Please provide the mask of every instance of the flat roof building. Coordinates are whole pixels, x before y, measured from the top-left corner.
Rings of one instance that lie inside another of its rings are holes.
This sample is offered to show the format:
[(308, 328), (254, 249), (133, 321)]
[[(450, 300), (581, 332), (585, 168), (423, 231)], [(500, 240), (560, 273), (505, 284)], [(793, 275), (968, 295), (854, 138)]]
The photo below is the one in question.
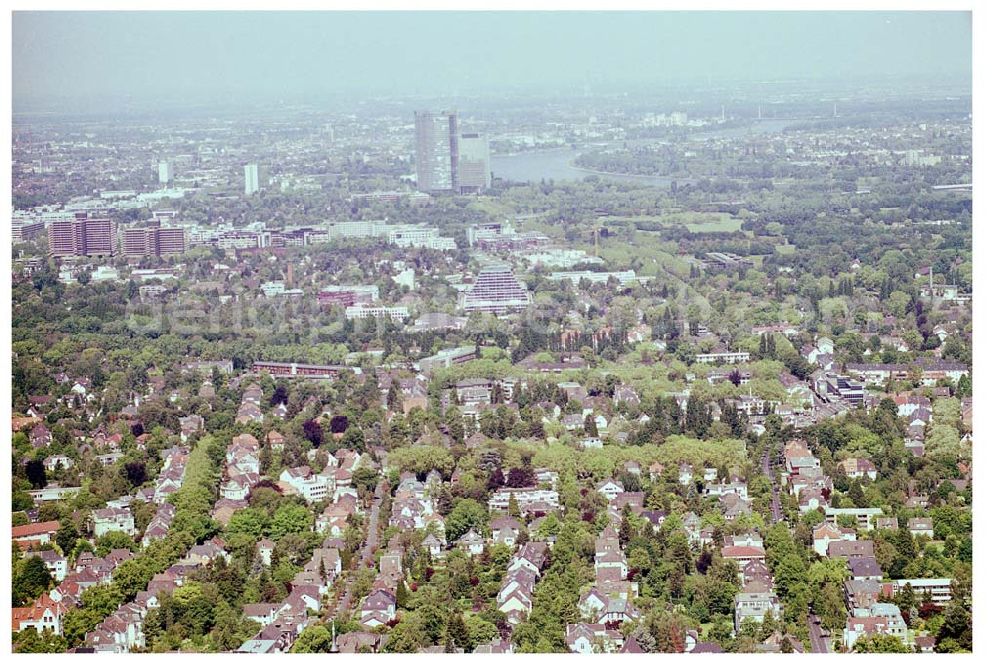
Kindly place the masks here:
[(492, 182), (490, 163), (489, 139), (483, 134), (477, 133), (463, 133), (459, 135), (458, 146), (458, 164), (457, 168), (458, 188), (461, 193), (470, 193), (481, 192), (490, 187)]
[(457, 125), (457, 115), (454, 111), (437, 113), (415, 112), (417, 186), (420, 191), (429, 193), (440, 192), (453, 192), (458, 190), (458, 175), (459, 149)]
[(117, 246), (117, 233), (115, 223), (106, 218), (89, 218), (82, 215), (70, 220), (57, 220), (52, 222), (49, 229), (49, 255), (55, 257), (104, 256), (112, 256), (116, 254)]
[(530, 305), (531, 301), (530, 295), (522, 283), (517, 280), (509, 267), (502, 265), (497, 265), (484, 268), (480, 273), (472, 289), (464, 294), (463, 303), (464, 312), (488, 312), (496, 314), (522, 311)]
[(317, 296), (318, 302), (322, 304), (331, 304), (336, 303), (346, 307), (364, 303), (373, 303), (379, 299), (379, 289), (377, 285), (340, 286), (331, 285), (321, 289)]
[(14, 245), (33, 239), (45, 231), (45, 225), (43, 221), (34, 219), (27, 219), (15, 217), (12, 223), (12, 242)]
[(245, 195), (252, 195), (260, 190), (259, 181), (259, 171), (257, 163), (250, 163), (245, 165), (244, 169), (245, 183)]
[(400, 323), (409, 317), (409, 309), (405, 306), (382, 306), (367, 304), (355, 304), (345, 308), (345, 315), (348, 320), (371, 318), (387, 318)]
[(161, 227), (157, 225), (148, 227), (130, 227), (123, 230), (121, 242), (122, 253), (129, 257), (157, 257), (182, 254), (187, 250), (184, 227)]
[(158, 163), (158, 175), (159, 183), (165, 185), (171, 183), (174, 179), (175, 174), (173, 161), (165, 160)]

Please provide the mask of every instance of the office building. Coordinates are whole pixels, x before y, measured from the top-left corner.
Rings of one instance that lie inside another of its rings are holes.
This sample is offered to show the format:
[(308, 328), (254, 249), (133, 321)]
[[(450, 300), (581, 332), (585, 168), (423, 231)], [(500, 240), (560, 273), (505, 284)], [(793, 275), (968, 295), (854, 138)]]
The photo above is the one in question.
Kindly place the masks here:
[(737, 269), (741, 266), (747, 266), (752, 263), (743, 257), (731, 253), (721, 252), (707, 252), (702, 263), (703, 267), (710, 269), (721, 270), (732, 270)]
[(470, 247), (475, 247), (480, 239), (495, 239), (505, 234), (509, 234), (514, 233), (513, 228), (509, 228), (509, 226), (499, 222), (489, 222), (469, 226), (466, 230), (468, 243)]
[(750, 357), (749, 352), (739, 351), (717, 351), (719, 352), (700, 353), (695, 356), (696, 363), (713, 364), (719, 363), (726, 364), (736, 364), (749, 362)]
[(458, 190), (458, 147), (457, 114), (453, 112), (432, 113), (415, 111), (417, 188), (421, 191), (429, 193), (444, 192), (453, 192)]
[(329, 229), (329, 236), (331, 240), (338, 237), (355, 238), (373, 238), (396, 246), (409, 248), (413, 247), (440, 250), (453, 250), (457, 247), (454, 238), (440, 236), (437, 228), (422, 224), (412, 225), (390, 225), (383, 221), (349, 221), (333, 223)]
[(149, 229), (140, 227), (134, 227), (132, 228), (127, 228), (122, 231), (121, 243), (122, 253), (129, 257), (141, 257), (150, 256), (149, 245)]
[(515, 277), (509, 267), (502, 265), (496, 265), (485, 268), (480, 272), (472, 289), (464, 294), (463, 303), (464, 312), (487, 312), (498, 314), (523, 311), (531, 302), (530, 296), (524, 286)]
[(504, 251), (520, 251), (549, 244), (550, 239), (542, 234), (535, 232), (518, 232), (508, 223), (491, 222), (471, 226), (466, 229), (467, 238), (469, 246), (489, 252)]
[(355, 304), (345, 308), (345, 315), (348, 320), (371, 318), (387, 318), (400, 323), (409, 317), (409, 309), (405, 306), (381, 306), (369, 304)]
[(462, 133), (459, 138), (458, 145), (458, 165), (457, 170), (458, 188), (461, 193), (475, 193), (484, 191), (491, 186), (492, 179), (490, 165), (489, 141), (484, 134), (476, 133)]
[(827, 373), (815, 379), (815, 388), (818, 395), (825, 400), (833, 396), (837, 396), (849, 403), (853, 407), (863, 405), (866, 393), (864, 384), (848, 377), (833, 373)]
[(49, 230), (49, 255), (55, 257), (112, 256), (116, 253), (117, 238), (116, 224), (107, 218), (89, 218), (81, 214), (74, 218), (52, 221)]
[(416, 367), (423, 373), (428, 373), (436, 369), (442, 368), (446, 368), (473, 360), (477, 357), (475, 346), (466, 346), (442, 350), (437, 353), (438, 354), (419, 360)]
[(338, 304), (344, 307), (366, 303), (373, 303), (379, 299), (379, 289), (377, 285), (342, 286), (332, 285), (322, 288), (316, 297), (320, 304)]
[(180, 227), (161, 227), (154, 232), (154, 251), (157, 256), (165, 256), (182, 254), (187, 250), (184, 229)]
[(393, 246), (408, 248), (412, 247), (439, 250), (453, 250), (458, 249), (455, 240), (449, 237), (441, 237), (437, 228), (424, 225), (393, 225), (389, 237), (389, 241)]
[(260, 190), (259, 181), (259, 171), (257, 163), (250, 163), (245, 165), (244, 169), (245, 181), (245, 195), (252, 195)]
[(178, 279), (178, 273), (177, 269), (171, 268), (156, 268), (154, 269), (135, 269), (130, 274), (130, 280), (141, 282), (157, 279), (159, 280)]
[(583, 271), (564, 271), (552, 273), (551, 279), (557, 282), (565, 280), (570, 280), (574, 287), (578, 287), (582, 280), (586, 280), (592, 283), (596, 283), (607, 284), (611, 278), (615, 279), (622, 285), (632, 285), (640, 281), (632, 269), (627, 271), (607, 272)]
[(44, 232), (45, 226), (44, 221), (28, 218), (14, 217), (12, 223), (12, 243), (16, 245), (31, 240)]
[(184, 227), (159, 227), (153, 234), (154, 240), (153, 249), (156, 256), (165, 256), (183, 254), (187, 249)]
[(213, 242), (218, 248), (226, 250), (249, 249), (265, 248), (270, 246), (270, 232), (263, 232), (251, 231), (243, 229), (234, 229), (219, 234), (215, 237)]
[(186, 250), (185, 230), (181, 227), (169, 227), (151, 226), (149, 227), (130, 227), (123, 230), (121, 243), (122, 253), (129, 257), (159, 257), (172, 255), (183, 254)]
[(932, 603), (943, 605), (949, 603), (952, 598), (952, 580), (948, 578), (921, 578), (917, 579), (903, 579), (890, 581), (893, 597), (909, 585), (918, 599), (928, 595)]
[(165, 185), (171, 183), (174, 179), (175, 174), (174, 171), (174, 163), (168, 160), (159, 162), (158, 169), (159, 183)]

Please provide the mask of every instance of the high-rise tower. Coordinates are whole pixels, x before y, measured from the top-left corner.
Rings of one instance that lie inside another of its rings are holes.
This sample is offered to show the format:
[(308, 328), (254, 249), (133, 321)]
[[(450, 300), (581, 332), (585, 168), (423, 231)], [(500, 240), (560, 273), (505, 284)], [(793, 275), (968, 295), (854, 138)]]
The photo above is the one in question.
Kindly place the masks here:
[(260, 190), (259, 181), (259, 174), (258, 165), (255, 163), (250, 163), (245, 165), (244, 169), (245, 181), (245, 195), (252, 195)]
[(459, 137), (458, 150), (458, 183), (459, 191), (463, 193), (480, 192), (490, 187), (492, 182), (490, 163), (489, 143), (487, 137), (480, 133), (461, 133)]
[(419, 190), (427, 193), (452, 192), (459, 190), (458, 173), (459, 154), (458, 145), (457, 116), (455, 112), (432, 113), (428, 112), (415, 112), (417, 186)]

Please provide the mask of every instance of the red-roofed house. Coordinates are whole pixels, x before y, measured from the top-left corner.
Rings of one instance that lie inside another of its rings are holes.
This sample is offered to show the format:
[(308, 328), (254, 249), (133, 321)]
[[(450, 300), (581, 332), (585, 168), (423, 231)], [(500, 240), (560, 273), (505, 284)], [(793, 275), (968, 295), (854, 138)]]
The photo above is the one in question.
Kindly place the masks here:
[(28, 542), (37, 542), (43, 544), (49, 543), (52, 537), (60, 526), (59, 521), (44, 521), (46, 522), (32, 523), (12, 528), (12, 540), (23, 543)]
[(755, 560), (764, 561), (766, 554), (763, 548), (752, 546), (726, 546), (722, 548), (721, 553), (723, 558), (736, 560), (740, 566)]

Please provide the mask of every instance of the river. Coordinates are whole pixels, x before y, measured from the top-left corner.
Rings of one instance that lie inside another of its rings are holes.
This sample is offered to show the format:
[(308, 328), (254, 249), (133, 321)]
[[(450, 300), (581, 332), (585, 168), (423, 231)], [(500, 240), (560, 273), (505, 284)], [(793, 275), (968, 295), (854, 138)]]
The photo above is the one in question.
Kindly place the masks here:
[(513, 155), (501, 155), (491, 156), (490, 163), (494, 176), (507, 180), (536, 182), (546, 178), (559, 181), (584, 179), (589, 174), (573, 167), (572, 163), (583, 151), (569, 148), (538, 151), (531, 151)]
[[(581, 148), (563, 148), (526, 152), (515, 155), (491, 155), (491, 168), (494, 176), (508, 180), (520, 182), (537, 182), (543, 179), (558, 181), (578, 181), (593, 175), (621, 182), (669, 187), (675, 179), (665, 176), (649, 176), (618, 174), (604, 174), (576, 167), (572, 164), (576, 158), (591, 147)], [(793, 121), (784, 120), (763, 120), (748, 126), (732, 127), (691, 134), (692, 140), (704, 140), (714, 138), (733, 138), (745, 135), (749, 132), (760, 134), (780, 131)], [(678, 179), (679, 184), (686, 182)]]

